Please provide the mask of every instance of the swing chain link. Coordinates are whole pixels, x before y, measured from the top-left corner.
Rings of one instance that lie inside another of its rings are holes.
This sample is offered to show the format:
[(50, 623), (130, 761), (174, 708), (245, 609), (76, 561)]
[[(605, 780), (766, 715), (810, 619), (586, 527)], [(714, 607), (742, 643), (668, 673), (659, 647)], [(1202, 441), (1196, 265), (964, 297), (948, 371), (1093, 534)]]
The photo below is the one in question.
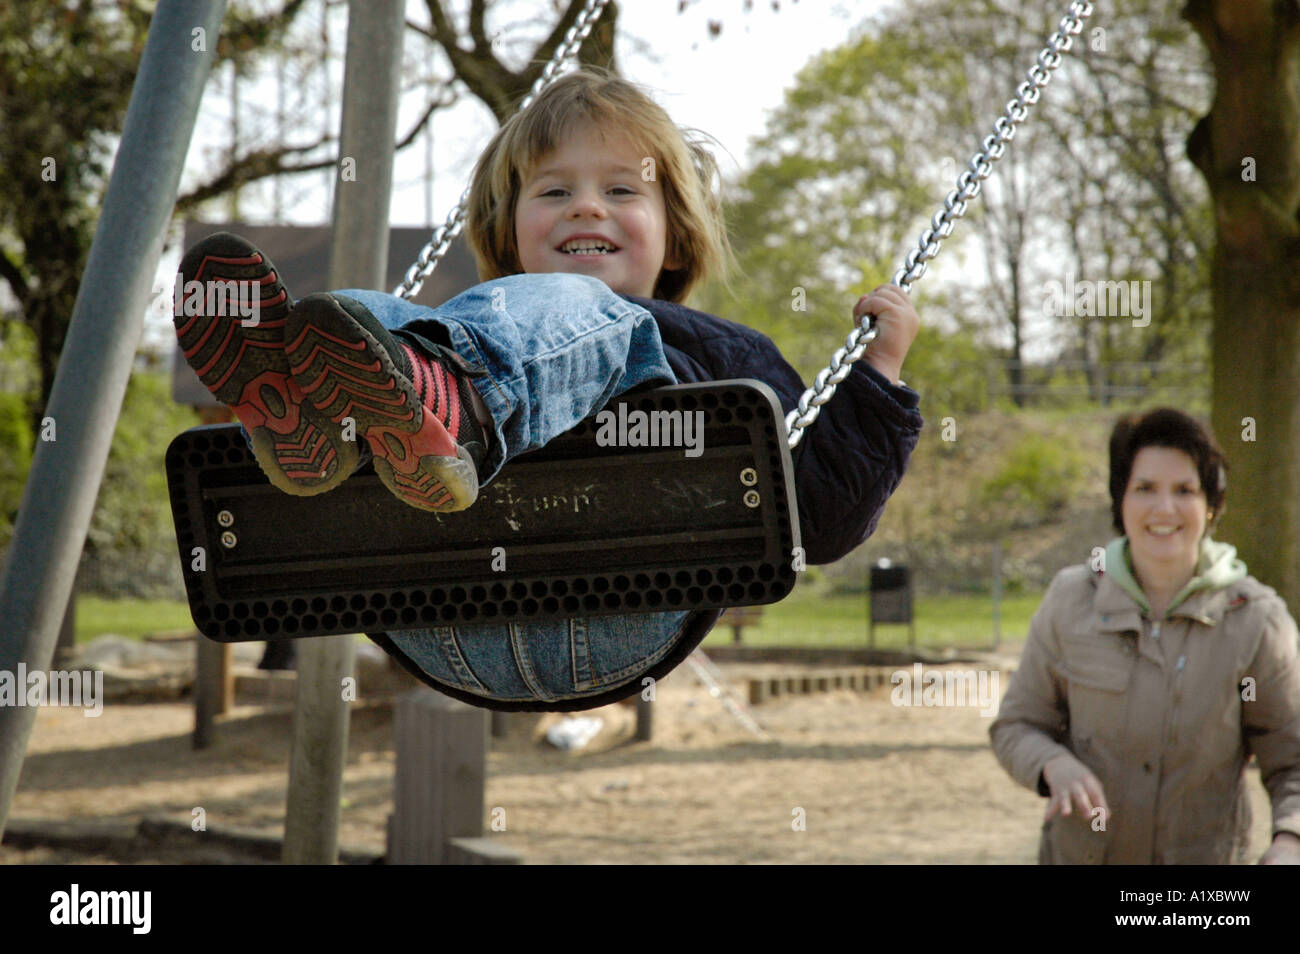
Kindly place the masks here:
[[(927, 262), (936, 256), (944, 239), (951, 235), (956, 221), (966, 214), (969, 202), (980, 194), (982, 181), (991, 175), (993, 163), (1003, 157), (1006, 146), (1014, 137), (1017, 125), (1023, 122), (1062, 60), (1062, 53), (1071, 50), (1073, 37), (1082, 31), (1083, 23), (1093, 12), (1093, 4), (1087, 0), (1074, 0), (1028, 72), (1028, 79), (1017, 88), (1015, 98), (1006, 104), (1005, 113), (994, 122), (994, 132), (981, 142), (982, 149), (972, 157), (967, 168), (956, 181), (958, 188), (948, 193), (942, 209), (933, 216), (930, 226), (922, 232), (917, 245), (907, 256), (906, 264), (892, 276), (891, 282), (905, 292), (926, 272)], [(787, 414), (788, 446), (792, 451), (802, 438), (803, 431), (817, 419), (822, 406), (832, 398), (837, 388), (879, 333), (872, 315), (866, 314), (847, 337), (844, 346), (835, 351), (828, 366), (818, 373), (813, 386), (803, 393), (796, 408)]]
[[(463, 228), (470, 190), (467, 186), (443, 225), (438, 227), (421, 251), (416, 261), (407, 271), (401, 283), (392, 293), (396, 296), (410, 300), (418, 294), (424, 282), (434, 270)], [(575, 54), (590, 33), (609, 0), (588, 0), (586, 5), (565, 34), (563, 39), (526, 96), (519, 105), (518, 112), (524, 112), (544, 88), (552, 82), (565, 61)]]

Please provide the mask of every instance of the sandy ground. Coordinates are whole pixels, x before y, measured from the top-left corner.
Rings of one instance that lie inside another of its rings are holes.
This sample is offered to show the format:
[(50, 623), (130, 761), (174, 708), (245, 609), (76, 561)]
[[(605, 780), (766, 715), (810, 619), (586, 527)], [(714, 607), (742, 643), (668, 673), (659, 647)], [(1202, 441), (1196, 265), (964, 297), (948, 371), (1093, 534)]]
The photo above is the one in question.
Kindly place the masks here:
[[(521, 853), (528, 863), (1034, 863), (1044, 801), (1014, 784), (999, 768), (988, 744), (988, 720), (975, 709), (901, 708), (891, 705), (887, 686), (862, 694), (845, 691), (781, 699), (752, 709), (774, 741), (758, 742), (682, 667), (659, 685), (653, 741), (646, 743), (618, 742), (619, 731), (630, 731), (631, 708), (600, 709), (612, 728), (588, 750), (566, 753), (532, 738), (536, 727), (517, 722), (507, 738), (493, 740), (489, 757), (485, 823), (504, 817), (505, 830), (484, 833)], [(192, 707), (180, 704), (108, 704), (99, 718), (85, 718), (79, 709), (41, 709), (11, 816), (21, 819), (132, 820), (162, 815), (188, 824), (195, 806), (205, 809), (208, 825), (283, 834), (291, 712), (243, 707), (221, 720), (217, 745), (200, 753), (191, 749)], [(360, 704), (353, 710), (340, 837), (344, 845), (384, 850), (385, 821), (392, 808), (394, 758), (391, 707)], [(58, 849), (0, 849), (0, 863), (96, 863), (113, 859)], [(1270, 821), (1266, 795), (1251, 767), (1255, 819), (1252, 858), (1266, 846)]]

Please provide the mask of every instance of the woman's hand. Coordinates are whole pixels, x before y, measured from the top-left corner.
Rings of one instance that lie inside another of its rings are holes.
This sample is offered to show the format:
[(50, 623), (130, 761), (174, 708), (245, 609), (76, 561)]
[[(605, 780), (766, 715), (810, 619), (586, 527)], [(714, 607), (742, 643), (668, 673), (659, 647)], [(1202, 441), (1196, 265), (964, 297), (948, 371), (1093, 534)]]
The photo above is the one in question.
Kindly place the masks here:
[(876, 316), (877, 336), (867, 349), (864, 356), (866, 361), (895, 385), (899, 383), (903, 361), (919, 330), (919, 318), (906, 294), (897, 285), (885, 284), (859, 299), (853, 311), (855, 323), (865, 314), (870, 313)]
[(1045, 819), (1049, 820), (1059, 812), (1063, 816), (1071, 815), (1073, 807), (1077, 807), (1080, 813), (1092, 818), (1095, 808), (1102, 808), (1103, 825), (1109, 817), (1110, 813), (1100, 780), (1082, 763), (1072, 755), (1064, 754), (1050, 760), (1043, 766), (1042, 775), (1051, 793)]
[(1274, 838), (1270, 847), (1260, 859), (1259, 864), (1300, 864), (1300, 836), (1287, 832), (1279, 832)]

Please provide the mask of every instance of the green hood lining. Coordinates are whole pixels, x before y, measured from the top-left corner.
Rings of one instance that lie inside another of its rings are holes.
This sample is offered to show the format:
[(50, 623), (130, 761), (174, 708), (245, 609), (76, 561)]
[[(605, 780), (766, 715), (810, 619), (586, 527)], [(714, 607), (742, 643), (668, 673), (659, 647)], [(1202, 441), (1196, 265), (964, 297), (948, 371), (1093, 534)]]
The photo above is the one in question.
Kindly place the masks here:
[[(1247, 576), (1246, 564), (1236, 557), (1236, 547), (1215, 541), (1207, 536), (1201, 539), (1199, 558), (1193, 577), (1174, 597), (1165, 613), (1166, 617), (1192, 594), (1203, 589), (1220, 589)], [(1105, 570), (1123, 590), (1135, 600), (1145, 613), (1150, 614), (1150, 605), (1133, 572), (1128, 537), (1122, 536), (1110, 541), (1105, 550)]]

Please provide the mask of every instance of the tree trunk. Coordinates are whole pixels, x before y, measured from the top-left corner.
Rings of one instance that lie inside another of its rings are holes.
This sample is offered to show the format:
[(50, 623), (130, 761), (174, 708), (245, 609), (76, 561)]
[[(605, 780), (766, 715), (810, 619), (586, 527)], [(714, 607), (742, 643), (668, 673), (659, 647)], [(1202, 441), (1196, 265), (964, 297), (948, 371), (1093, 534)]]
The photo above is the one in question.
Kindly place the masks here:
[[(1009, 303), (1007, 314), (1012, 329), (1012, 341), (1010, 375), (1013, 402), (1017, 408), (1024, 408), (1027, 403), (1023, 356), (1023, 322), (1021, 311), (1020, 265), (1023, 252), (1023, 243), (1017, 240), (1007, 244), (1007, 262), (1009, 273)], [(1013, 218), (1018, 218), (1017, 214), (1013, 212)]]
[(1280, 592), (1294, 614), (1300, 607), (1300, 567), (1297, 563), (1297, 521), (1300, 517), (1300, 416), (1295, 412), (1300, 394), (1300, 256), (1300, 101), (1295, 84), (1299, 14), (1297, 0), (1190, 0), (1182, 14), (1196, 28), (1211, 57), (1218, 84), (1210, 112), (1197, 125), (1188, 140), (1188, 155), (1204, 175), (1212, 195), (1216, 219), (1217, 243), (1212, 265), (1213, 328), (1212, 424), (1231, 465), (1228, 504), (1219, 536), (1237, 545), (1252, 574)]

